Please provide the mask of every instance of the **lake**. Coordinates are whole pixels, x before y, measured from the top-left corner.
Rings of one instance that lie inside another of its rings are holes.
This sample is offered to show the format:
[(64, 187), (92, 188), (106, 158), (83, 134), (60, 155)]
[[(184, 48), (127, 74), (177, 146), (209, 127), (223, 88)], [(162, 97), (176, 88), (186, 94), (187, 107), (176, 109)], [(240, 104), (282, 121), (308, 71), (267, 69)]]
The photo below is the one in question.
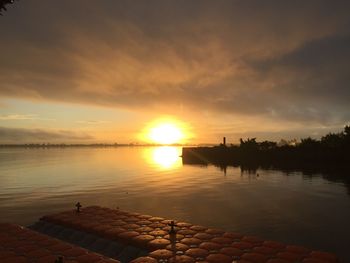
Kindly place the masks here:
[(81, 147), (66, 147), (64, 148), (0, 148), (0, 221), (17, 223), (23, 225), (30, 225), (43, 215), (73, 208), (76, 202), (81, 202), (83, 206), (98, 205), (169, 218), (246, 234), (256, 235), (265, 239), (270, 239), (291, 244), (303, 245), (310, 248), (324, 250), (336, 253), (343, 261), (350, 262), (348, 251), (350, 240), (350, 173), (346, 171), (335, 174), (320, 173), (286, 172), (275, 170), (259, 170), (253, 173), (243, 171), (238, 167), (228, 167), (225, 171), (216, 166), (184, 165), (181, 158), (181, 147), (111, 147), (107, 148)]

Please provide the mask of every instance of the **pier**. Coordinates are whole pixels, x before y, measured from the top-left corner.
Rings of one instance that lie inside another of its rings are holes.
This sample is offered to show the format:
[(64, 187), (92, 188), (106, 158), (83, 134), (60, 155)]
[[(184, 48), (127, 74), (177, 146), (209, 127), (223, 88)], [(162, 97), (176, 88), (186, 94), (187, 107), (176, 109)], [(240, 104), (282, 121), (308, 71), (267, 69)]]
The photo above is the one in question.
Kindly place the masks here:
[(87, 263), (122, 263), (126, 262), (137, 263), (155, 263), (159, 262), (180, 263), (308, 263), (340, 263), (334, 254), (318, 251), (295, 245), (287, 245), (278, 242), (226, 231), (160, 217), (95, 206), (85, 207), (80, 207), (76, 210), (72, 210), (50, 215), (43, 216), (39, 221), (27, 228), (11, 224), (0, 224), (0, 262), (5, 263), (13, 262), (74, 263), (78, 262)]

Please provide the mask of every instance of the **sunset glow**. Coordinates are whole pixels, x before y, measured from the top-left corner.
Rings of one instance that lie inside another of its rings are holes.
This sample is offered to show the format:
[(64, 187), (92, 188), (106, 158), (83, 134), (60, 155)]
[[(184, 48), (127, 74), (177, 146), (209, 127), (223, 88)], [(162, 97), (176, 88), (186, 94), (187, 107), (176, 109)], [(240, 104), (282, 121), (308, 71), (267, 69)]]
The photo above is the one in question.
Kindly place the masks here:
[[(1, 17), (0, 30), (2, 38), (0, 45), (2, 52), (0, 62), (1, 71), (0, 100), (0, 144), (48, 143), (59, 144), (93, 144), (97, 143), (118, 144), (218, 144), (224, 136), (228, 143), (237, 144), (241, 138), (257, 138), (261, 140), (291, 140), (311, 136), (319, 139), (324, 133), (340, 131), (349, 120), (349, 105), (348, 78), (350, 39), (347, 29), (350, 19), (348, 15), (349, 1), (334, 5), (331, 0), (313, 5), (307, 2), (286, 4), (279, 0), (277, 4), (240, 1), (207, 2), (149, 1), (97, 1), (69, 1), (69, 9), (65, 9), (65, 1), (50, 1), (36, 5), (28, 1), (15, 1)], [(82, 12), (82, 5), (91, 10), (98, 10), (93, 17), (87, 12)], [(294, 10), (303, 10), (297, 17)], [(330, 17), (326, 16), (328, 10), (332, 10)], [(164, 117), (171, 117), (154, 122)], [(188, 134), (187, 125), (191, 128)]]
[(149, 132), (149, 138), (150, 138), (152, 142), (160, 144), (168, 144), (181, 143), (181, 141), (184, 137), (184, 135), (180, 128), (175, 125), (176, 124), (170, 123), (163, 123), (151, 128)]

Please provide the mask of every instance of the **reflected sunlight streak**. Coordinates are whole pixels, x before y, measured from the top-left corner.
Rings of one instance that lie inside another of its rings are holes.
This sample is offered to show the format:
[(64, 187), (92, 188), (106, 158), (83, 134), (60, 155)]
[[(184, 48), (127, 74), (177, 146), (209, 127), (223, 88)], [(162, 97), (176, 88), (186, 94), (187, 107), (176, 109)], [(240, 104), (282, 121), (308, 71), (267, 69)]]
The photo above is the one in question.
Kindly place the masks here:
[(165, 147), (158, 147), (153, 149), (152, 154), (152, 161), (159, 167), (168, 169), (177, 167), (181, 166), (180, 158), (180, 154), (177, 148), (173, 147), (163, 146)]

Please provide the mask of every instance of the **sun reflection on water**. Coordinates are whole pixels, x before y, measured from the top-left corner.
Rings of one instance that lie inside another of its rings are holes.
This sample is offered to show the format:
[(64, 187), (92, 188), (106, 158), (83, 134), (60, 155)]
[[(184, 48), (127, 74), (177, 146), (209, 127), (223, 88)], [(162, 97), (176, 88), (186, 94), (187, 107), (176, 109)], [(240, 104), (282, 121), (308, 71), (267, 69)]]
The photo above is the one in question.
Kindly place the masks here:
[(153, 148), (150, 153), (151, 161), (159, 167), (161, 168), (168, 169), (172, 169), (181, 166), (180, 149), (176, 147), (163, 146), (161, 147)]

